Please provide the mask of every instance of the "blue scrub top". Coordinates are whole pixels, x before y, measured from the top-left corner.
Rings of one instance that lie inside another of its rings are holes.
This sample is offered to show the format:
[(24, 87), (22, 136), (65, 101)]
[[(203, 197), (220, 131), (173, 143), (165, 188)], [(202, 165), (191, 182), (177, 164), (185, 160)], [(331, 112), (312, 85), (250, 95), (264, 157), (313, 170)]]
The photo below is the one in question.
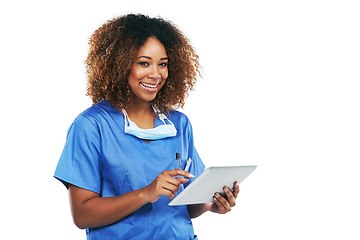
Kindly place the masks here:
[[(186, 159), (191, 158), (192, 162), (189, 171), (196, 176), (181, 187), (179, 192), (203, 172), (204, 166), (194, 146), (192, 127), (188, 118), (183, 114), (177, 111), (171, 111), (167, 114), (177, 129), (177, 133), (175, 137), (152, 141), (148, 144), (143, 140), (124, 132), (124, 117), (122, 113), (110, 105), (109, 101), (102, 101), (86, 110), (77, 117), (69, 129), (65, 146), (56, 169), (54, 176), (68, 187), (68, 183), (98, 193), (102, 197), (109, 197), (118, 196), (147, 186), (163, 171), (180, 167), (175, 153), (179, 152), (182, 162), (182, 168), (184, 169)], [(171, 199), (162, 195), (157, 202), (146, 204), (138, 210), (117, 222), (108, 226), (96, 228), (90, 228), (86, 229), (87, 239), (175, 239), (194, 239), (194, 233), (192, 223), (186, 206), (167, 206)], [(160, 119), (156, 118), (154, 127), (163, 124)]]

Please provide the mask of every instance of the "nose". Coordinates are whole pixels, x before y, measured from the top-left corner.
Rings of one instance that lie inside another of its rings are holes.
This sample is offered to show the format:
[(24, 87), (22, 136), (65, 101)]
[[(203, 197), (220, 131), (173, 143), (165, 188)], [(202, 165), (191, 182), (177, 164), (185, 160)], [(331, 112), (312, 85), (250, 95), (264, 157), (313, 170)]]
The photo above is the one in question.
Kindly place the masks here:
[(151, 78), (157, 80), (161, 79), (160, 68), (159, 70), (158, 66), (153, 66), (152, 65), (151, 70), (149, 74), (149, 78)]

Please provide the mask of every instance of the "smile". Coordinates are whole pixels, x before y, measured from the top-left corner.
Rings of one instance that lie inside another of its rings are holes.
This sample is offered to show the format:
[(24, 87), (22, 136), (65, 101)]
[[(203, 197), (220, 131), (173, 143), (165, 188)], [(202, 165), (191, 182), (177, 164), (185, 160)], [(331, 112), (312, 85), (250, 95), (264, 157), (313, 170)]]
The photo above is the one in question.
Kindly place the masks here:
[(152, 84), (140, 82), (140, 85), (145, 89), (149, 91), (156, 91), (158, 86), (160, 83), (161, 82), (155, 83), (157, 84)]

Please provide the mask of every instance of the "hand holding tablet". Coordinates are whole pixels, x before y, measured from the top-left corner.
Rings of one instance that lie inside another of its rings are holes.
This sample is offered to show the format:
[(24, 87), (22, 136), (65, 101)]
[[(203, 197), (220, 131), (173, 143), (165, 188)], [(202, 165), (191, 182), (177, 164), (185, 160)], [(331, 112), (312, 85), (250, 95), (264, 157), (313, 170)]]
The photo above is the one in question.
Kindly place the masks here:
[[(170, 206), (179, 205), (186, 205), (204, 203), (211, 203), (214, 201), (219, 201), (223, 199), (219, 196), (214, 198), (214, 194), (218, 193), (225, 197), (233, 195), (233, 193), (227, 192), (226, 187), (224, 190), (224, 186), (232, 187), (234, 189), (227, 189), (232, 192), (235, 188), (234, 184), (235, 182), (240, 183), (256, 169), (256, 165), (251, 166), (244, 166), (222, 167), (212, 167), (208, 168), (199, 176), (187, 187), (174, 198), (169, 204)], [(230, 201), (232, 199), (227, 199)]]

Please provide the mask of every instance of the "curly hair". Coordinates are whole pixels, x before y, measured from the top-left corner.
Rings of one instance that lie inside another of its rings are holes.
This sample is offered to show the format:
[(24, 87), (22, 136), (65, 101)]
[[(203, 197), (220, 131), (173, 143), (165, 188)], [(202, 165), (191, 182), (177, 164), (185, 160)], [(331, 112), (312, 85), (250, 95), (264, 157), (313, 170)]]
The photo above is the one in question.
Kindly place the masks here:
[(89, 41), (90, 46), (88, 55), (85, 61), (88, 81), (87, 95), (90, 96), (94, 104), (107, 99), (112, 105), (120, 109), (129, 105), (131, 101), (130, 96), (130, 89), (127, 79), (129, 73), (132, 66), (135, 62), (139, 49), (143, 46), (149, 37), (154, 37), (160, 41), (165, 47), (169, 59), (168, 72), (168, 77), (164, 85), (151, 103), (163, 113), (184, 106), (186, 98), (190, 90), (192, 90), (199, 74), (199, 58), (190, 44), (189, 41), (175, 25), (170, 22), (160, 18), (151, 18), (144, 15), (139, 15), (129, 14), (108, 21), (93, 33)]

